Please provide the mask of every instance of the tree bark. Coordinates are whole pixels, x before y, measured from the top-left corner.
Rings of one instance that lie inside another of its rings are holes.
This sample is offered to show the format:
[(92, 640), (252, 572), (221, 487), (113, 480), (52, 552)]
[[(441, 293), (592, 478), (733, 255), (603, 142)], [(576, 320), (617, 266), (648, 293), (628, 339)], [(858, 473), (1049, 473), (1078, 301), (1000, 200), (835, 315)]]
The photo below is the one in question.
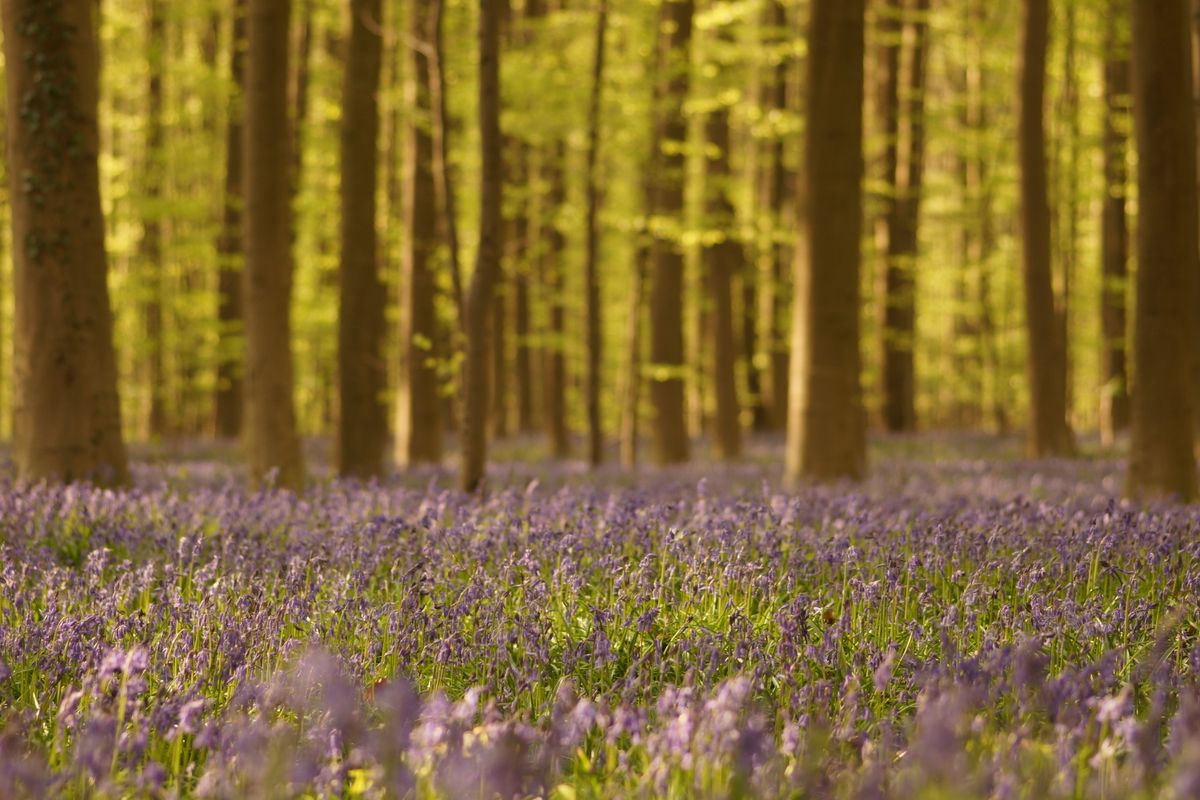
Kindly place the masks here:
[(10, 192), (14, 251), (14, 458), (19, 481), (91, 481), (104, 484), (122, 484), (129, 479), (119, 408), (97, 158), (99, 146), (97, 114), (99, 58), (94, 5), (88, 2), (49, 3), (42, 0), (4, 0), (1, 7), (4, 35)]
[(586, 412), (588, 429), (588, 459), (590, 466), (598, 466), (604, 461), (604, 438), (600, 406), (602, 351), (601, 299), (598, 268), (599, 235), (598, 218), (600, 203), (600, 191), (597, 184), (597, 163), (599, 149), (608, 17), (608, 0), (599, 0), (596, 22), (591, 94), (589, 104), (587, 161), (586, 168), (587, 201), (586, 220), (585, 269), (586, 342), (587, 354)]
[(502, 138), (500, 126), (500, 28), (502, 13), (500, 4), (487, 0), (480, 0), (479, 34), (479, 110), (481, 165), (480, 199), (481, 203), (479, 244), (476, 264), (466, 299), (465, 331), (466, 335), (466, 358), (464, 370), (464, 398), (461, 489), (472, 493), (480, 488), (485, 474), (487, 445), (486, 422), (488, 403), (487, 363), (489, 351), (488, 318), (503, 251), (502, 187)]
[(244, 141), (244, 244), (246, 259), (243, 275), (247, 361), (245, 385), (246, 440), (251, 480), (256, 484), (273, 481), (283, 487), (297, 488), (304, 483), (304, 467), (295, 420), (289, 311), (292, 285), (290, 178), (292, 140), (288, 120), (289, 0), (250, 0), (248, 8), (248, 47)]
[(459, 320), (460, 333), (466, 326), (464, 319), (464, 295), (457, 221), (457, 205), (449, 158), (450, 148), (449, 138), (450, 124), (444, 63), (444, 24), (445, 0), (434, 0), (431, 9), (432, 16), (427, 41), (431, 43), (429, 69), (430, 73), (429, 90), (433, 110), (431, 130), (433, 146), (434, 186), (439, 213), (438, 218), (447, 251), (455, 304)]
[(435, 25), (437, 21), (435, 3), (439, 0), (416, 0), (408, 8), (413, 65), (406, 85), (406, 104), (410, 110), (409, 129), (405, 151), (403, 208), (408, 235), (402, 260), (400, 340), (403, 366), (397, 388), (395, 418), (395, 462), (402, 467), (420, 463), (438, 463), (442, 456), (442, 431), (435, 344), (441, 340), (435, 310), (437, 253), (441, 240), (438, 229), (438, 209), (431, 200), (437, 196), (435, 172), (435, 144), (432, 132), (437, 111), (433, 103)]
[(904, 20), (904, 0), (886, 0), (877, 7), (876, 22), (879, 40), (878, 51), (874, 65), (878, 87), (875, 107), (883, 150), (880, 162), (879, 216), (875, 219), (875, 242), (880, 261), (876, 277), (879, 306), (879, 325), (881, 364), (882, 414), (883, 424), (890, 432), (905, 430), (904, 383), (899, 367), (903, 358), (901, 332), (895, 330), (902, 304), (893, 285), (899, 282), (901, 275), (896, 263), (894, 236), (899, 226), (900, 87)]
[[(1192, 340), (1191, 383), (1193, 395), (1193, 434), (1197, 450), (1197, 457), (1200, 457), (1200, 313), (1194, 313), (1192, 317)], [(1198, 130), (1200, 130), (1200, 0), (1192, 0), (1191, 8), (1192, 74), (1195, 121)], [(1196, 278), (1195, 307), (1200, 308), (1200, 278)], [(1200, 189), (1200, 151), (1197, 155), (1198, 170), (1197, 177), (1198, 192)], [(1200, 136), (1196, 137), (1200, 148)], [(1200, 273), (1200, 263), (1197, 271)]]
[[(898, 122), (893, 129), (897, 137), (892, 176), (893, 195), (887, 220), (887, 254), (883, 277), (884, 318), (882, 352), (883, 356), (884, 422), (889, 431), (908, 432), (916, 429), (916, 375), (914, 353), (916, 314), (916, 265), (919, 253), (919, 224), (925, 154), (925, 85), (929, 0), (911, 0), (909, 7), (898, 0), (894, 3), (894, 14), (911, 13), (891, 35), (901, 37), (889, 51), (886, 61), (898, 74), (891, 88), (898, 91), (901, 74), (908, 79), (902, 103), (898, 94), (893, 100), (897, 112), (903, 107), (903, 125)], [(901, 70), (903, 52), (907, 52), (907, 62)]]
[(1130, 100), (1130, 71), (1129, 46), (1120, 25), (1127, 17), (1128, 4), (1120, 0), (1109, 0), (1106, 19), (1104, 78), (1105, 117), (1103, 134), (1105, 190), (1101, 226), (1102, 267), (1101, 318), (1103, 342), (1101, 356), (1104, 387), (1102, 392), (1100, 422), (1102, 442), (1111, 447), (1117, 436), (1128, 428), (1130, 416), (1129, 379), (1126, 361), (1129, 236), (1127, 215), (1128, 153), (1127, 119)]
[[(787, 164), (787, 151), (793, 137), (777, 132), (771, 146), (764, 198), (771, 217), (768, 251), (769, 273), (760, 277), (762, 284), (758, 289), (759, 301), (754, 300), (755, 288), (751, 280), (745, 283), (743, 334), (752, 362), (748, 365), (750, 396), (755, 399), (755, 429), (786, 430), (788, 406), (790, 346), (787, 335), (788, 291), (794, 246), (784, 241), (790, 226), (784, 223), (797, 177)], [(774, 68), (769, 95), (770, 106), (777, 111), (786, 111), (796, 104), (794, 99), (796, 60), (783, 54)], [(773, 37), (787, 43), (791, 41), (787, 7), (782, 0), (771, 0), (768, 11)], [(762, 315), (761, 346), (752, 344), (756, 334), (753, 316), (757, 310)], [(752, 358), (761, 350), (766, 356), (765, 371), (755, 365)]]
[[(683, 337), (684, 252), (678, 231), (658, 231), (654, 243), (651, 276), (651, 399), (655, 412), (654, 438), (657, 459), (661, 465), (688, 461), (690, 448), (685, 411), (685, 351)], [(694, 0), (664, 0), (660, 14), (659, 79), (665, 82), (662, 101), (660, 128), (662, 135), (655, 143), (661, 168), (653, 170), (659, 176), (653, 214), (672, 220), (675, 227), (682, 225), (686, 163), (684, 152), (688, 126), (684, 111), (690, 85), (689, 72)]]
[[(741, 457), (741, 431), (736, 374), (736, 344), (734, 338), (732, 285), (733, 277), (746, 269), (746, 260), (742, 242), (737, 237), (736, 211), (729, 195), (733, 176), (730, 160), (730, 108), (723, 101), (707, 115), (706, 138), (711, 153), (706, 162), (705, 208), (707, 233), (703, 261), (711, 306), (711, 325), (705, 338), (710, 347), (712, 376), (715, 399), (714, 442), (717, 457), (723, 461), (733, 461)], [(721, 30), (722, 40), (728, 40), (728, 30)]]
[(1051, 233), (1048, 195), (1044, 114), (1046, 59), (1049, 36), (1049, 0), (1022, 0), (1022, 38), (1019, 71), (1019, 108), (1020, 210), (1025, 307), (1028, 342), (1028, 368), (1030, 399), (1027, 450), (1031, 457), (1065, 456), (1073, 453), (1074, 447), (1066, 416), (1066, 388), (1065, 349), (1057, 319), (1051, 275)]
[(859, 308), (862, 222), (864, 30), (864, 0), (813, 0), (810, 8), (805, 181), (800, 201), (802, 234), (796, 275), (787, 470), (790, 480), (861, 479), (866, 470), (866, 424), (862, 400)]
[(1140, 208), (1137, 241), (1137, 307), (1134, 340), (1134, 353), (1137, 384), (1133, 396), (1132, 439), (1127, 491), (1134, 498), (1174, 497), (1189, 502), (1197, 497), (1197, 475), (1193, 450), (1191, 368), (1194, 303), (1200, 247), (1198, 240), (1195, 116), (1189, 106), (1192, 96), (1187, 0), (1133, 0), (1133, 60), (1134, 114), (1138, 151), (1138, 193)]
[(165, 65), (166, 29), (161, 0), (148, 0), (146, 122), (143, 158), (143, 190), (147, 208), (143, 214), (140, 258), (145, 274), (144, 330), (146, 347), (145, 378), (149, 397), (146, 432), (151, 439), (161, 439), (168, 434), (167, 403), (167, 384), (164, 363), (164, 296), (166, 289), (161, 208), (164, 190), (163, 74)]
[(218, 360), (214, 415), (217, 436), (236, 439), (241, 433), (244, 360), (243, 317), (241, 290), (243, 257), (241, 236), (242, 214), (242, 119), (244, 111), (244, 65), (246, 0), (235, 0), (232, 11), (233, 21), (229, 68), (233, 88), (226, 131), (226, 155), (223, 216), (217, 247), (219, 263), (218, 286)]
[(549, 188), (545, 201), (545, 250), (540, 257), (540, 280), (549, 310), (549, 328), (544, 339), (542, 376), (544, 403), (543, 419), (549, 452), (552, 458), (561, 459), (570, 456), (570, 445), (566, 414), (566, 387), (564, 267), (567, 242), (560, 213), (566, 203), (565, 168), (566, 149), (565, 142), (560, 140), (548, 152), (544, 179)]
[(339, 403), (338, 432), (338, 472), (344, 476), (367, 478), (383, 475), (387, 425), (383, 396), (387, 380), (383, 351), (386, 293), (378, 271), (376, 216), (379, 117), (378, 96), (383, 54), (382, 0), (351, 0), (348, 56), (343, 87), (343, 109), (341, 125), (341, 278), (338, 326)]

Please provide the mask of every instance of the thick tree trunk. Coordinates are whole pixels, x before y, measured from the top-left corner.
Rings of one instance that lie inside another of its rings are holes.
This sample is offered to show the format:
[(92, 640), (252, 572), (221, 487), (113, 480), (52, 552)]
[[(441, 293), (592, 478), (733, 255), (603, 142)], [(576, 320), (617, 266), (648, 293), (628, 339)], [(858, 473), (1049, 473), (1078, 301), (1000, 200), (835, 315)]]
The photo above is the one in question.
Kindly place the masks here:
[(487, 445), (486, 422), (488, 403), (487, 369), (489, 349), (488, 318), (503, 251), (502, 186), (502, 138), (500, 126), (500, 25), (502, 13), (501, 5), (488, 0), (480, 0), (479, 35), (479, 104), (481, 168), (480, 197), (481, 201), (480, 236), (477, 259), (466, 300), (465, 332), (466, 336), (466, 360), (464, 368), (464, 405), (462, 439), (461, 489), (472, 493), (481, 487), (485, 474)]
[(383, 352), (386, 293), (379, 275), (376, 222), (377, 154), (380, 115), (377, 101), (382, 65), (382, 0), (351, 0), (348, 57), (344, 76), (341, 133), (341, 278), (338, 326), (339, 408), (338, 427), (338, 470), (340, 475), (364, 478), (382, 475), (388, 423), (383, 400), (387, 377)]
[[(1197, 456), (1200, 457), (1200, 313), (1193, 314), (1192, 327), (1192, 339), (1191, 386), (1193, 394), (1193, 434), (1197, 450)], [(1200, 130), (1200, 0), (1192, 0), (1191, 7), (1192, 75), (1195, 121), (1198, 130)], [(1197, 278), (1194, 299), (1195, 307), (1200, 309), (1200, 278)], [(1200, 136), (1197, 136), (1198, 147), (1197, 160), (1198, 167), (1197, 180), (1200, 192)], [(1197, 271), (1200, 273), (1200, 263)]]
[(162, 439), (168, 432), (164, 336), (164, 295), (166, 288), (161, 209), (164, 189), (163, 73), (165, 64), (166, 28), (161, 0), (148, 0), (146, 124), (143, 157), (143, 192), (149, 209), (143, 214), (140, 258), (145, 276), (144, 324), (146, 352), (145, 377), (149, 398), (145, 432), (152, 439)]
[(1104, 162), (1105, 190), (1102, 217), (1102, 278), (1101, 301), (1102, 347), (1101, 356), (1104, 385), (1101, 400), (1100, 424), (1102, 441), (1110, 447), (1118, 435), (1127, 429), (1130, 417), (1129, 378), (1126, 361), (1129, 235), (1127, 218), (1128, 154), (1127, 118), (1130, 99), (1130, 63), (1127, 40), (1122, 36), (1121, 22), (1127, 17), (1127, 4), (1122, 0), (1110, 0), (1107, 8), (1104, 74), (1105, 117), (1104, 124)]
[(1138, 151), (1139, 222), (1137, 236), (1137, 308), (1134, 341), (1134, 353), (1137, 384), (1133, 396), (1132, 440), (1128, 484), (1128, 494), (1140, 498), (1173, 496), (1188, 502), (1197, 497), (1197, 476), (1193, 448), (1190, 372), (1192, 353), (1192, 316), (1197, 313), (1195, 302), (1198, 250), (1195, 117), (1189, 106), (1192, 96), (1187, 0), (1133, 0), (1133, 102)]
[(3, 0), (2, 9), (4, 36), (10, 190), (14, 252), (15, 361), (14, 458), (20, 481), (91, 481), (107, 484), (125, 483), (129, 478), (118, 403), (112, 317), (106, 277), (107, 269), (97, 159), (99, 144), (97, 116), (99, 56), (93, 3), (48, 3), (41, 0)]
[[(661, 232), (656, 235), (653, 252), (650, 301), (651, 311), (651, 399), (655, 412), (654, 437), (657, 461), (663, 464), (686, 462), (690, 456), (685, 404), (685, 352), (683, 336), (684, 253), (678, 232)], [(660, 14), (659, 79), (665, 82), (661, 103), (661, 136), (655, 144), (661, 168), (653, 170), (659, 176), (654, 214), (681, 222), (683, 217), (686, 162), (684, 151), (688, 126), (684, 111), (690, 85), (689, 72), (694, 0), (664, 0)]]
[(226, 159), (223, 218), (217, 244), (219, 264), (218, 287), (218, 359), (214, 417), (217, 437), (236, 438), (241, 434), (244, 361), (242, 290), (242, 121), (244, 110), (244, 61), (246, 0), (235, 0), (233, 8), (233, 28), (229, 67), (234, 95), (229, 105), (226, 135)]
[(260, 484), (273, 475), (278, 486), (299, 487), (304, 483), (304, 467), (295, 420), (289, 311), (292, 282), (290, 176), (292, 140), (288, 122), (288, 41), (290, 0), (250, 0), (248, 10), (248, 47), (244, 141), (244, 242), (246, 261), (243, 275), (247, 361), (245, 385), (246, 443), (252, 482)]
[(438, 209), (431, 200), (437, 196), (435, 172), (435, 143), (431, 132), (436, 111), (432, 102), (434, 73), (432, 60), (436, 20), (435, 0), (417, 0), (409, 6), (412, 67), (406, 86), (406, 104), (410, 110), (404, 165), (404, 213), (408, 234), (402, 259), (400, 332), (402, 367), (396, 395), (395, 422), (395, 462), (400, 466), (440, 462), (442, 454), (442, 428), (435, 344), (441, 339), (435, 311), (437, 250), (439, 246)]
[(734, 275), (747, 269), (742, 242), (736, 236), (737, 225), (736, 212), (728, 193), (731, 181), (729, 106), (721, 105), (709, 112), (706, 126), (707, 142), (712, 152), (707, 161), (706, 188), (706, 226), (710, 229), (703, 255), (711, 308), (711, 326), (705, 339), (710, 347), (713, 386), (716, 404), (713, 435), (717, 457), (725, 462), (741, 457), (741, 430), (736, 377), (736, 344), (734, 338), (732, 283)]
[(1030, 457), (1069, 456), (1074, 449), (1066, 415), (1065, 350), (1057, 320), (1051, 273), (1051, 237), (1044, 122), (1044, 105), (1049, 16), (1048, 0), (1022, 0), (1022, 41), (1019, 74), (1019, 112), (1020, 208), (1025, 307), (1028, 342), (1028, 368), (1030, 396), (1027, 447)]
[(864, 63), (864, 0), (813, 0), (810, 8), (805, 185), (800, 201), (802, 238), (796, 277), (787, 472), (790, 480), (861, 478), (866, 470), (866, 422), (862, 404), (859, 312), (862, 216), (863, 139), (862, 118)]
[(602, 352), (601, 296), (598, 269), (600, 231), (598, 225), (600, 191), (597, 182), (597, 162), (599, 149), (608, 16), (608, 0), (600, 0), (596, 23), (591, 95), (589, 104), (588, 143), (586, 174), (587, 195), (585, 260), (585, 287), (587, 370), (585, 401), (588, 431), (588, 460), (590, 465), (597, 466), (604, 461), (604, 433), (602, 428), (600, 404)]

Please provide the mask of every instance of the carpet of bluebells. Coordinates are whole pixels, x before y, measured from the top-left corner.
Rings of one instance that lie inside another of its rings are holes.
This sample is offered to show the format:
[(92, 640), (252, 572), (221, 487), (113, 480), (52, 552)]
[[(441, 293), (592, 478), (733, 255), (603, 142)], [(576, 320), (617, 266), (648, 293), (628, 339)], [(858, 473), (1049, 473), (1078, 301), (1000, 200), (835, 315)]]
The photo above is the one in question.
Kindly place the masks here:
[(322, 481), (300, 496), (281, 491), (246, 492), (230, 470), (202, 462), (141, 463), (134, 491), (0, 486), (0, 797), (427, 798), (1200, 798), (1200, 510), (1120, 502), (1121, 464), (1108, 459), (1033, 463), (956, 451), (922, 459), (898, 447), (875, 457), (872, 478), (863, 485), (786, 490), (768, 457), (736, 467), (589, 475), (579, 467), (497, 468), (484, 499), (457, 494), (450, 474), (428, 473), (370, 485)]

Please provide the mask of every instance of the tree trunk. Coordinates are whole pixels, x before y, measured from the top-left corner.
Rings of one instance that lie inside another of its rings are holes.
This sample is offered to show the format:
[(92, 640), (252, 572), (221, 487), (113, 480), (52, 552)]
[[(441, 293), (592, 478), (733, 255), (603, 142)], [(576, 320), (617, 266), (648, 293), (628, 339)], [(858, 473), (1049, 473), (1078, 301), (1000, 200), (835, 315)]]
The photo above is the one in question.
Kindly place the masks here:
[(1133, 397), (1132, 440), (1127, 492), (1137, 498), (1172, 496), (1187, 502), (1197, 497), (1197, 478), (1193, 447), (1190, 372), (1192, 352), (1192, 321), (1197, 278), (1198, 242), (1195, 117), (1189, 106), (1192, 98), (1187, 0), (1133, 0), (1133, 102), (1138, 151), (1138, 193), (1140, 208), (1137, 236), (1137, 306), (1134, 341), (1134, 353), (1137, 384)]
[[(785, 224), (785, 217), (797, 177), (787, 165), (787, 149), (793, 137), (777, 131), (772, 144), (765, 189), (765, 204), (771, 216), (768, 250), (769, 275), (760, 276), (759, 301), (755, 302), (753, 282), (747, 281), (748, 292), (745, 297), (743, 329), (750, 358), (760, 350), (768, 356), (764, 371), (752, 363), (748, 365), (751, 398), (755, 398), (755, 429), (786, 430), (788, 406), (790, 346), (787, 336), (787, 293), (793, 248), (785, 240), (789, 226)], [(786, 111), (796, 103), (789, 102), (797, 82), (793, 73), (797, 66), (794, 59), (785, 54), (774, 67), (769, 102), (774, 111)], [(773, 37), (790, 44), (791, 38), (786, 4), (781, 0), (772, 0), (768, 10)], [(761, 347), (752, 346), (755, 331), (753, 316), (757, 310), (762, 315)]]
[(489, 351), (488, 318), (503, 251), (502, 187), (502, 138), (500, 126), (500, 28), (502, 13), (500, 4), (487, 0), (480, 0), (479, 33), (479, 104), (481, 167), (480, 197), (481, 201), (480, 235), (477, 259), (466, 300), (465, 330), (466, 338), (466, 359), (464, 369), (464, 398), (461, 487), (464, 491), (473, 492), (480, 488), (485, 475), (487, 443), (486, 422), (488, 403), (487, 363)]
[[(502, 270), (493, 304), (492, 315), (492, 361), (490, 367), (490, 391), (491, 407), (489, 415), (491, 436), (494, 440), (505, 439), (509, 433), (508, 418), (509, 414), (508, 397), (509, 392), (508, 339), (508, 293), (509, 285), (507, 263)], [(514, 258), (510, 247), (503, 261), (511, 264)], [(507, 231), (504, 237), (507, 243), (510, 235)]]
[(10, 190), (13, 235), (15, 331), (14, 457), (18, 480), (91, 481), (107, 484), (125, 483), (129, 478), (121, 427), (99, 181), (97, 119), (99, 58), (94, 5), (85, 2), (49, 3), (39, 0), (4, 0), (2, 10), (4, 34)]
[[(988, 154), (985, 146), (989, 132), (988, 94), (984, 59), (981, 52), (984, 31), (987, 27), (987, 0), (970, 0), (968, 8), (969, 23), (977, 32), (971, 43), (967, 74), (967, 122), (974, 140), (972, 151), (966, 162), (966, 187), (972, 215), (977, 219), (978, 231), (971, 238), (971, 249), (967, 258), (977, 272), (976, 298), (978, 319), (978, 343), (982, 372), (988, 377), (985, 382), (981, 376), (980, 403), (987, 401), (987, 410), (997, 431), (1006, 433), (1009, 426), (1006, 381), (1003, 374), (996, 321), (992, 306), (991, 259), (995, 249), (995, 227), (993, 221), (993, 205), (988, 170)], [(990, 385), (990, 391), (983, 390), (985, 385)]]
[(292, 281), (290, 178), (292, 140), (288, 122), (288, 41), (290, 0), (250, 0), (248, 8), (248, 47), (244, 141), (244, 242), (246, 261), (243, 276), (247, 360), (245, 386), (246, 441), (251, 479), (256, 485), (272, 480), (284, 487), (300, 487), (304, 481), (304, 467), (295, 420), (289, 312)]
[(904, 19), (904, 0), (885, 0), (877, 9), (878, 53), (873, 64), (878, 87), (875, 105), (883, 151), (880, 161), (879, 215), (875, 221), (875, 242), (880, 261), (876, 276), (877, 294), (879, 298), (879, 325), (881, 364), (882, 420), (886, 429), (893, 432), (904, 430), (905, 417), (903, 376), (899, 368), (903, 359), (901, 333), (895, 329), (902, 303), (892, 286), (900, 280), (900, 270), (894, 262), (896, 246), (893, 239), (898, 226), (899, 199), (900, 81)]
[(621, 403), (620, 464), (626, 471), (637, 468), (640, 431), (640, 412), (643, 367), (642, 318), (644, 310), (647, 278), (651, 248), (650, 243), (643, 243), (638, 247), (633, 270), (631, 294), (625, 336), (626, 366)]
[(447, 99), (447, 89), (444, 65), (444, 24), (445, 0), (433, 0), (429, 33), (424, 41), (431, 42), (429, 69), (430, 73), (429, 90), (433, 112), (431, 126), (433, 148), (434, 186), (438, 209), (438, 218), (447, 251), (455, 304), (459, 320), (459, 332), (467, 326), (463, 319), (465, 313), (457, 218), (457, 206), (449, 159), (450, 147), (449, 141), (450, 121)]
[(229, 66), (234, 95), (230, 102), (226, 134), (226, 159), (223, 220), (217, 244), (219, 264), (218, 289), (218, 359), (215, 401), (215, 426), (218, 437), (235, 438), (240, 435), (242, 424), (243, 367), (244, 353), (241, 286), (242, 258), (241, 236), (242, 212), (242, 116), (244, 112), (244, 57), (246, 0), (235, 0), (233, 11), (233, 28)]
[[(657, 460), (663, 464), (686, 462), (689, 457), (689, 442), (685, 409), (685, 351), (683, 338), (684, 260), (683, 245), (677, 232), (658, 232), (654, 242), (650, 299), (651, 311), (651, 398), (655, 413), (654, 436)], [(681, 224), (684, 212), (686, 160), (684, 152), (688, 129), (684, 109), (690, 85), (689, 72), (694, 0), (664, 0), (660, 16), (659, 59), (658, 77), (666, 83), (662, 98), (660, 130), (662, 135), (655, 143), (661, 167), (653, 170), (658, 176), (654, 214)]]
[[(1193, 396), (1193, 434), (1197, 449), (1197, 456), (1200, 457), (1200, 313), (1192, 314), (1192, 340), (1191, 385)], [(1194, 109), (1197, 128), (1200, 131), (1200, 0), (1192, 0), (1191, 11), (1192, 64)], [(1196, 282), (1196, 292), (1193, 296), (1195, 307), (1200, 308), (1200, 277)], [(1197, 179), (1200, 192), (1200, 151), (1197, 155), (1198, 170)], [(1200, 147), (1200, 136), (1197, 136), (1198, 147)]]
[(1027, 447), (1030, 457), (1066, 456), (1073, 453), (1073, 443), (1066, 416), (1065, 350), (1057, 321), (1051, 274), (1051, 239), (1044, 122), (1044, 105), (1049, 16), (1048, 0), (1022, 0), (1022, 41), (1019, 71), (1019, 113), (1020, 209), (1025, 306), (1028, 341), (1028, 366), (1030, 401)]
[(518, 429), (523, 433), (531, 433), (535, 428), (533, 362), (532, 349), (529, 343), (530, 331), (529, 280), (524, 268), (515, 276), (514, 295), (514, 327), (517, 340), (515, 365), (516, 371), (518, 409), (517, 407)]
[(567, 243), (560, 214), (566, 202), (565, 169), (566, 148), (564, 141), (558, 141), (547, 155), (549, 159), (544, 178), (549, 188), (545, 201), (545, 241), (545, 249), (540, 260), (540, 279), (549, 309), (549, 328), (544, 338), (547, 342), (543, 348), (543, 371), (544, 411), (543, 418), (550, 457), (557, 459), (566, 458), (571, 453), (566, 416), (566, 389), (564, 267)]
[(866, 424), (862, 400), (859, 314), (862, 216), (863, 139), (862, 122), (864, 63), (864, 0), (813, 0), (810, 7), (805, 182), (800, 202), (802, 237), (796, 275), (787, 470), (790, 480), (860, 479), (866, 471)]
[[(312, 56), (313, 0), (299, 0), (300, 7), (299, 24), (296, 33), (296, 43), (295, 72), (288, 85), (289, 103), (294, 112), (289, 132), (291, 143), (289, 170), (290, 178), (289, 187), (292, 205), (297, 201), (302, 185), (304, 158), (304, 130), (308, 122), (310, 103), (310, 81)], [(296, 233), (294, 228), (291, 235), (294, 244)], [(295, 224), (294, 217), (291, 224)]]
[[(736, 374), (736, 346), (734, 338), (732, 288), (733, 275), (746, 270), (746, 259), (741, 241), (737, 237), (736, 211), (728, 194), (731, 182), (729, 105), (722, 103), (708, 113), (706, 129), (708, 147), (711, 152), (707, 160), (705, 209), (707, 233), (703, 257), (711, 306), (711, 323), (706, 338), (711, 350), (712, 378), (716, 404), (713, 433), (716, 453), (719, 460), (732, 461), (741, 457), (741, 433)], [(722, 41), (727, 41), (727, 31), (721, 30)]]
[[(926, 44), (928, 28), (929, 0), (911, 0), (911, 19), (904, 22), (902, 40), (896, 44), (896, 56), (907, 50), (907, 62), (904, 74), (907, 79), (903, 126), (897, 125), (893, 181), (894, 193), (887, 221), (887, 255), (884, 273), (883, 373), (885, 426), (892, 432), (914, 431), (917, 425), (915, 402), (916, 380), (914, 352), (916, 313), (916, 265), (919, 253), (919, 221), (924, 168)], [(889, 66), (900, 70), (900, 59), (888, 54)], [(896, 1), (895, 14), (903, 13), (904, 4)], [(901, 104), (898, 97), (894, 101), (898, 109)]]
[(402, 367), (396, 395), (395, 424), (395, 462), (402, 467), (420, 463), (439, 463), (442, 455), (442, 432), (438, 372), (435, 361), (440, 333), (435, 311), (437, 250), (439, 246), (438, 209), (428, 200), (436, 196), (435, 143), (431, 133), (436, 112), (432, 101), (434, 76), (433, 53), (437, 0), (417, 0), (408, 7), (413, 66), (406, 84), (406, 105), (411, 109), (404, 165), (404, 215), (408, 234), (402, 261), (400, 330)]
[(599, 466), (604, 461), (604, 438), (600, 408), (602, 345), (601, 299), (598, 270), (599, 231), (598, 220), (600, 193), (597, 183), (597, 161), (599, 148), (608, 16), (607, 0), (599, 0), (596, 24), (591, 94), (589, 108), (586, 177), (587, 192), (585, 266), (586, 345), (587, 355), (586, 411), (588, 431), (588, 462), (593, 466)]
[(387, 425), (383, 396), (387, 379), (383, 351), (386, 294), (378, 272), (376, 209), (379, 115), (377, 98), (382, 66), (382, 0), (351, 0), (348, 56), (343, 87), (343, 109), (341, 125), (341, 278), (338, 326), (339, 403), (338, 432), (338, 470), (340, 475), (365, 478), (383, 475)]
[(164, 364), (164, 294), (166, 290), (161, 209), (164, 189), (163, 110), (163, 74), (165, 65), (166, 29), (161, 0), (148, 0), (146, 122), (143, 157), (143, 192), (147, 207), (142, 216), (142, 236), (140, 244), (140, 260), (145, 273), (144, 327), (146, 348), (145, 379), (149, 397), (146, 432), (151, 439), (161, 439), (168, 434), (166, 376)]
[(1121, 0), (1110, 0), (1107, 8), (1104, 73), (1105, 118), (1104, 123), (1104, 162), (1105, 190), (1101, 224), (1102, 266), (1101, 317), (1103, 343), (1101, 356), (1104, 387), (1102, 392), (1100, 422), (1102, 442), (1111, 447), (1117, 435), (1128, 429), (1130, 414), (1129, 379), (1126, 361), (1129, 236), (1127, 219), (1128, 153), (1127, 121), (1130, 98), (1130, 63), (1127, 40), (1122, 34), (1121, 22), (1127, 15), (1127, 4)]

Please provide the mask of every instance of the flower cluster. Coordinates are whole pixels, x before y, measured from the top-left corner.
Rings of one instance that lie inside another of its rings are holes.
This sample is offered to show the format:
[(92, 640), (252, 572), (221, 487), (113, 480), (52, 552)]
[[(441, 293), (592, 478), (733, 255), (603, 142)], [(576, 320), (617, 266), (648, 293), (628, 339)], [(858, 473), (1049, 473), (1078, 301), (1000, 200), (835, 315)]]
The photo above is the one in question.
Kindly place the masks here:
[(139, 467), (140, 489), (122, 492), (76, 487), (0, 487), (0, 797), (911, 797), (1195, 797), (1200, 790), (1200, 511), (1128, 505), (1112, 499), (1120, 478), (1115, 464), (990, 462), (961, 458), (936, 464), (899, 457), (881, 461), (867, 485), (784, 490), (771, 481), (772, 465), (752, 463), (703, 478), (689, 470), (649, 474), (634, 488), (613, 472), (580, 487), (578, 476), (507, 474), (484, 500), (441, 489), (434, 473), (419, 487), (329, 482), (300, 495), (274, 490), (246, 493), (218, 469), (190, 482), (164, 468)]

